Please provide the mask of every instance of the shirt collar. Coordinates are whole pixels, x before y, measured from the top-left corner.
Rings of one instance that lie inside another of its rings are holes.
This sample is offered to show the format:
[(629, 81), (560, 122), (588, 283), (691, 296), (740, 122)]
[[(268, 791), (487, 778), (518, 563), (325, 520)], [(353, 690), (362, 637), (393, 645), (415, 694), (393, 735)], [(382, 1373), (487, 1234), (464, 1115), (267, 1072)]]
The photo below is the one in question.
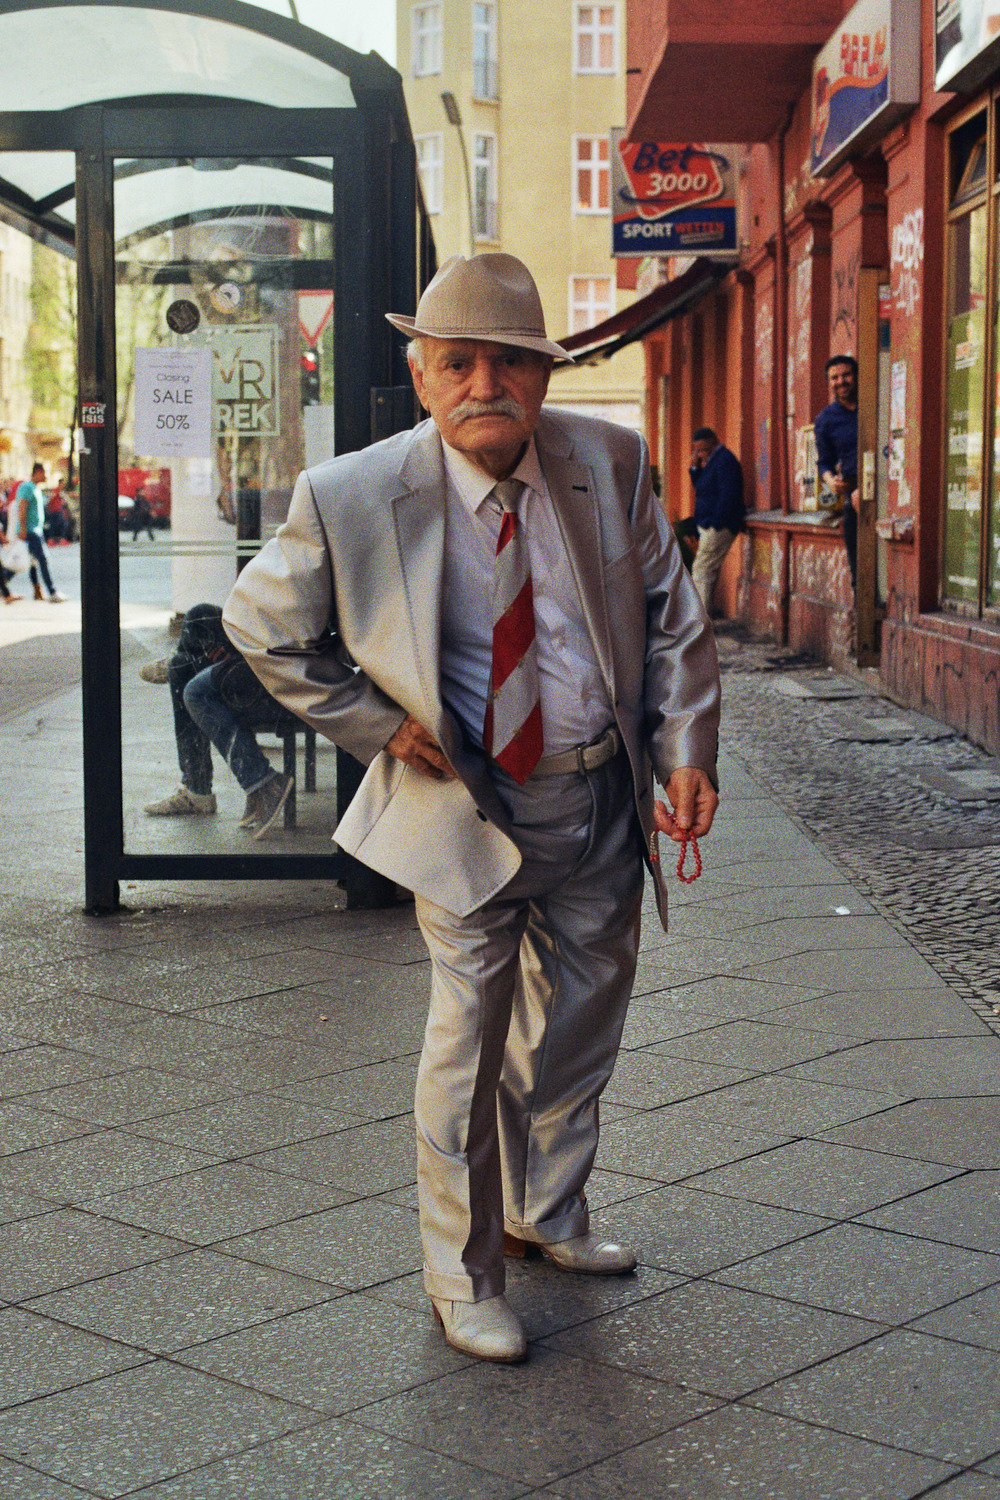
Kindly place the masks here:
[[(451, 447), (442, 440), (442, 445), (447, 476), (462, 501), (473, 514), (478, 513), (497, 482), (477, 467), (461, 452)], [(535, 437), (533, 433), (521, 459), (510, 477), (522, 483), (539, 496), (546, 495), (546, 487), (537, 452)]]

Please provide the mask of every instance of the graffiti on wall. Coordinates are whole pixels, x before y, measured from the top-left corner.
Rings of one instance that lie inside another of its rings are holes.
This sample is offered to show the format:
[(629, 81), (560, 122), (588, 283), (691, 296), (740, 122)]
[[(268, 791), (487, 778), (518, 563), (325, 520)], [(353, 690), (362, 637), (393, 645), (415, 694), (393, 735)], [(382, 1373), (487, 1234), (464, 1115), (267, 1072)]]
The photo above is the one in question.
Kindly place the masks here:
[(912, 316), (920, 299), (920, 274), (924, 253), (923, 225), (924, 215), (922, 207), (906, 213), (901, 221), (893, 227), (891, 243), (891, 293), (895, 309), (908, 316)]
[(756, 463), (757, 483), (757, 503), (760, 508), (766, 509), (770, 508), (770, 438), (771, 422), (769, 416), (761, 419), (758, 424)]
[(857, 297), (857, 281), (860, 264), (860, 250), (856, 250), (849, 258), (833, 268), (831, 333), (835, 343), (839, 332), (849, 348), (854, 348), (856, 341)]
[(763, 385), (767, 385), (771, 379), (773, 359), (773, 324), (772, 311), (768, 302), (762, 302), (757, 308), (755, 326), (755, 350), (757, 379)]

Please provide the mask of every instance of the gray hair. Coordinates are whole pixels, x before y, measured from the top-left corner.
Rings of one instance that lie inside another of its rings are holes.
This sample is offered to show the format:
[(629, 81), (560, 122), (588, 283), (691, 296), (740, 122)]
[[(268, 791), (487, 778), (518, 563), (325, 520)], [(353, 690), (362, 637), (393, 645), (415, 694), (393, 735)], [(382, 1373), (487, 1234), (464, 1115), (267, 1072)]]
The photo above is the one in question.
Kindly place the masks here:
[(412, 339), (406, 346), (406, 356), (409, 363), (422, 371), (424, 367), (424, 339), (418, 336)]

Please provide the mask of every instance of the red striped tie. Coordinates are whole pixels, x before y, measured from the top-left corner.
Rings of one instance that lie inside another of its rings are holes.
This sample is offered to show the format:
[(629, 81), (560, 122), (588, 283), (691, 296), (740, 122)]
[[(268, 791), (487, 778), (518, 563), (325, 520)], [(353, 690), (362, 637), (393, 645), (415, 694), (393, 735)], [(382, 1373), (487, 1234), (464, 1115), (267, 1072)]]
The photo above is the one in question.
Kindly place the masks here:
[(523, 785), (542, 756), (543, 742), (532, 584), (527, 552), (516, 508), (524, 487), (515, 480), (500, 481), (492, 491), (504, 510), (497, 546), (494, 577), (492, 670), (483, 733), (485, 751), (516, 781)]

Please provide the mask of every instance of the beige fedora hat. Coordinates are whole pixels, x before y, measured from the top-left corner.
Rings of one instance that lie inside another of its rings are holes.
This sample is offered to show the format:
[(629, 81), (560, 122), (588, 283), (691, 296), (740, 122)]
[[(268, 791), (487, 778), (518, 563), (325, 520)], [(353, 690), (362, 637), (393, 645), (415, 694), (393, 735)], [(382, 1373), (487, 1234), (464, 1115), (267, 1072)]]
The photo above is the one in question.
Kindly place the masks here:
[(459, 254), (449, 259), (439, 269), (422, 294), (415, 317), (385, 314), (391, 325), (412, 337), (459, 338), (491, 341), (523, 348), (568, 360), (572, 357), (560, 346), (546, 337), (543, 311), (535, 282), (528, 268), (516, 257), (503, 253), (487, 253), (467, 259)]

